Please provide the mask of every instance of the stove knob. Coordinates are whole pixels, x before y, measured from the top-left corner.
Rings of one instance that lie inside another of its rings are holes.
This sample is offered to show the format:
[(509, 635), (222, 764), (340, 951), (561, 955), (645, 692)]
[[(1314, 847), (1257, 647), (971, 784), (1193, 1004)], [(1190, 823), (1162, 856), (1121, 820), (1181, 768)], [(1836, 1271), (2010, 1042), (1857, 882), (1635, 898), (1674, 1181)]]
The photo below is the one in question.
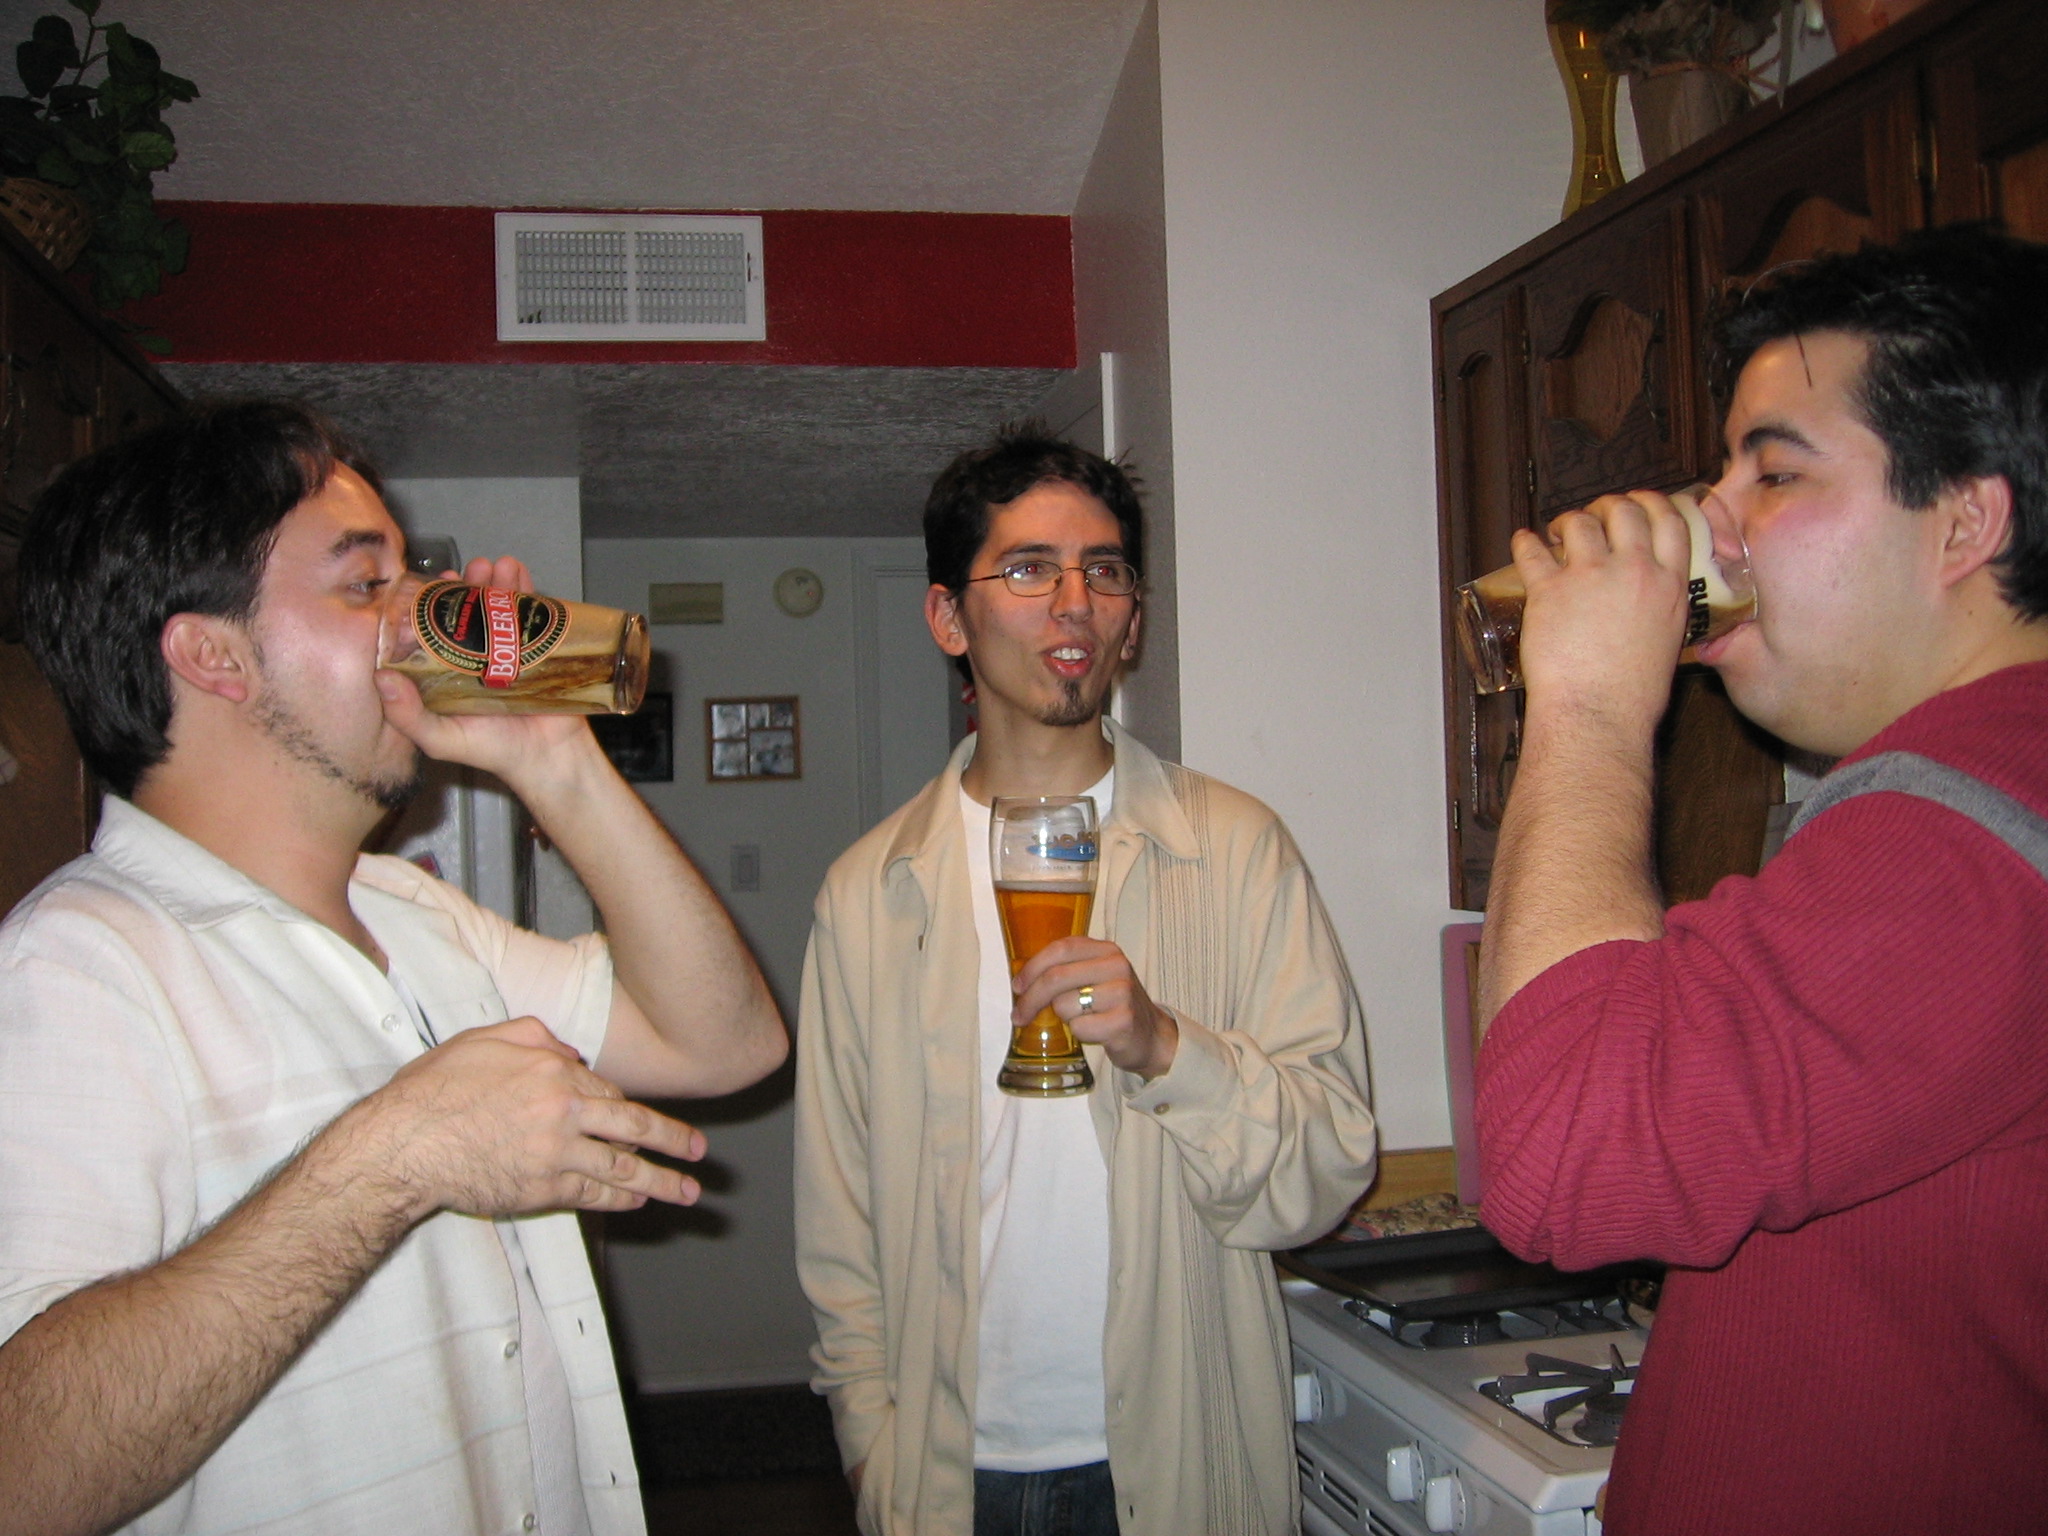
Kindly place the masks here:
[(1321, 1382), (1314, 1372), (1296, 1372), (1293, 1377), (1294, 1403), (1294, 1422), (1299, 1423), (1315, 1423), (1323, 1417), (1324, 1400)]
[(1454, 1533), (1464, 1529), (1467, 1517), (1467, 1501), (1461, 1478), (1454, 1472), (1429, 1479), (1426, 1487), (1424, 1509), (1427, 1527), (1432, 1532)]
[(1386, 1456), (1386, 1480), (1390, 1497), (1399, 1502), (1412, 1502), (1416, 1500), (1421, 1488), (1422, 1465), (1419, 1448), (1414, 1443), (1389, 1449)]

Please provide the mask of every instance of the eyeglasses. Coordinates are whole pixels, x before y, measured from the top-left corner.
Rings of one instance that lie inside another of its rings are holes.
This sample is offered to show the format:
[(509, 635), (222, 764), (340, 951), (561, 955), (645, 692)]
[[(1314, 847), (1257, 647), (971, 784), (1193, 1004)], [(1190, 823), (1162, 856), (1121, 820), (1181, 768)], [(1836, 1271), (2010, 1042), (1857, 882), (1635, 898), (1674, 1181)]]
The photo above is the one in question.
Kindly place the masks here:
[(1057, 590), (1065, 573), (1070, 570), (1080, 571), (1089, 590), (1097, 595), (1118, 597), (1133, 594), (1138, 583), (1138, 573), (1130, 563), (1119, 560), (1094, 561), (1082, 566), (1064, 567), (1053, 561), (1033, 559), (1016, 562), (991, 575), (969, 578), (968, 583), (1001, 579), (1013, 594), (1026, 598), (1047, 596)]

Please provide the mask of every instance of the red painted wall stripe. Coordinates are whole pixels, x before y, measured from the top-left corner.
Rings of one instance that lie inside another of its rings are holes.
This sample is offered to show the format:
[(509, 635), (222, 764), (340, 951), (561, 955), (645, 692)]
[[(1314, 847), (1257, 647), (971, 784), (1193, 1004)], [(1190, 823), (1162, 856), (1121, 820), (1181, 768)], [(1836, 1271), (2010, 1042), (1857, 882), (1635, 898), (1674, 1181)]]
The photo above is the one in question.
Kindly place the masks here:
[(492, 209), (485, 208), (164, 201), (159, 207), (191, 229), (191, 263), (156, 299), (135, 303), (124, 316), (169, 338), (174, 362), (269, 362), (558, 363), (666, 361), (871, 366), (1073, 367), (1076, 359), (1070, 220), (1052, 216), (806, 211), (762, 213), (769, 335), (762, 343), (503, 344), (496, 340)]

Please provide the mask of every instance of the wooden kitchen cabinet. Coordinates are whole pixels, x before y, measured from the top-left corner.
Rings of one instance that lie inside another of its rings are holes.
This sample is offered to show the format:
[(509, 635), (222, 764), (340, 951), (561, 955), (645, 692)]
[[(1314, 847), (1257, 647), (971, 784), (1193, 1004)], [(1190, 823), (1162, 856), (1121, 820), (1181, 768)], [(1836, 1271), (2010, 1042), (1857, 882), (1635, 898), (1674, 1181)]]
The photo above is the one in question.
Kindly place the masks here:
[[(1937, 0), (1767, 103), (1434, 300), (1450, 896), (1454, 907), (1483, 910), (1501, 811), (1520, 754), (1520, 695), (1476, 698), (1450, 633), (1451, 590), (1507, 559), (1507, 536), (1611, 490), (1670, 489), (1718, 476), (1726, 380), (1716, 378), (1706, 336), (1724, 295), (1779, 265), (1935, 224), (1996, 217), (2025, 237), (2048, 241), (2048, 7), (2035, 0)], [(1783, 776), (1777, 747), (1738, 716), (1707, 668), (1681, 669), (1660, 735), (1655, 823), (1659, 882), (1669, 902), (1700, 898), (1726, 873), (1754, 873)]]
[(92, 313), (64, 281), (8, 229), (0, 229), (0, 914), (4, 914), (43, 877), (87, 847), (96, 818), (97, 791), (77, 752), (57, 700), (22, 644), (14, 577), (23, 523), (33, 498), (63, 466), (106, 442), (170, 415), (179, 397), (117, 333)]
[(1689, 283), (1685, 255), (1685, 206), (1674, 203), (1648, 205), (1604, 228), (1601, 238), (1567, 244), (1522, 277), (1530, 358), (1529, 409), (1534, 510), (1544, 517), (1618, 488), (1668, 485), (1687, 475), (1696, 455)]
[[(1920, 154), (1921, 114), (1917, 62), (1909, 56), (1868, 71), (1767, 133), (1753, 135), (1700, 169), (1684, 195), (1694, 211), (1696, 310), (1706, 321), (1734, 294), (1769, 271), (1826, 253), (1853, 251), (1866, 241), (1888, 242), (1926, 223)], [(1721, 424), (1730, 379), (1709, 379), (1710, 387), (1699, 391), (1701, 453), (1694, 466), (1698, 478), (1715, 478), (1722, 455)]]
[(2048, 242), (2048, 28), (2038, 4), (1987, 7), (1935, 42), (1927, 68), (1932, 216), (1938, 224), (1994, 217), (2025, 238)]
[[(1509, 285), (1463, 307), (1439, 330), (1439, 482), (1467, 515), (1440, 523), (1442, 568), (1454, 585), (1507, 562), (1512, 532), (1531, 525), (1531, 479), (1529, 475), (1520, 288)], [(1462, 666), (1447, 673), (1447, 747), (1451, 755), (1451, 805), (1463, 880), (1483, 898), (1502, 809), (1518, 758), (1522, 699), (1519, 693), (1478, 696)]]

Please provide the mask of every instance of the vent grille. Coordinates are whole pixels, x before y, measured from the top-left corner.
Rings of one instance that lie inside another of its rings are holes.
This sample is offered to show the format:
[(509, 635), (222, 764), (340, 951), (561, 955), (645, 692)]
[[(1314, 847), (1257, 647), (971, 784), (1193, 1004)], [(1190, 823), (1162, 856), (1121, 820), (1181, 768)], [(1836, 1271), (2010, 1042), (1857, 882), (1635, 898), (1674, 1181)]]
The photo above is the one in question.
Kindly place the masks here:
[(1398, 1532), (1386, 1525), (1368, 1505), (1364, 1496), (1350, 1485), (1331, 1468), (1297, 1442), (1296, 1458), (1304, 1493), (1320, 1493), (1352, 1529), (1361, 1529), (1369, 1536), (1399, 1536)]
[(759, 218), (658, 215), (501, 215), (497, 215), (498, 337), (505, 341), (683, 340), (763, 340), (766, 335)]

